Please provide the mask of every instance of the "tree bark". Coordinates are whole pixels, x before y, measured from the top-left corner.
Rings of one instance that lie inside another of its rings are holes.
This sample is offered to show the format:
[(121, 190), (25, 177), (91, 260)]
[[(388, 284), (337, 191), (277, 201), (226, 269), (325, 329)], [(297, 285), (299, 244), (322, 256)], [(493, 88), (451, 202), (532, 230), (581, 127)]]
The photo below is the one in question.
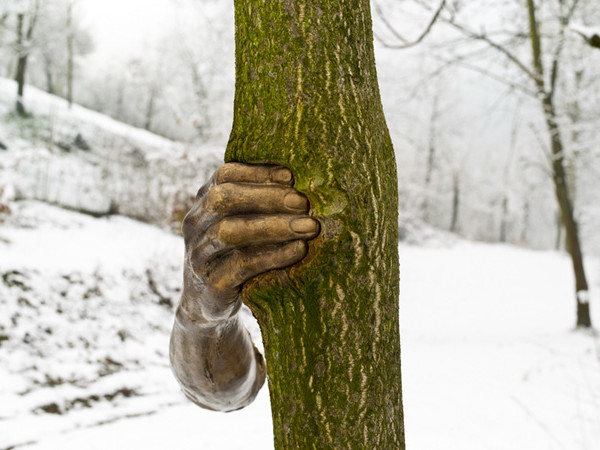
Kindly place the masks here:
[(357, 448), (405, 449), (401, 392), (398, 299), (399, 270), (397, 248), (397, 179), (394, 153), (381, 106), (374, 61), (369, 0), (307, 0), (267, 2), (236, 0), (236, 88), (233, 125), (225, 160), (252, 163), (276, 163), (290, 168), (295, 176), (295, 187), (311, 200), (311, 214), (319, 219), (322, 229), (302, 263), (285, 270), (266, 273), (245, 284), (243, 298), (259, 321), (265, 345), (276, 449), (317, 448), (322, 449)]
[(561, 219), (565, 230), (567, 249), (570, 255), (574, 272), (576, 300), (577, 327), (592, 328), (589, 304), (589, 290), (585, 272), (583, 258), (578, 229), (569, 192), (569, 185), (564, 165), (565, 151), (552, 97), (553, 92), (548, 92), (544, 78), (544, 72), (542, 56), (542, 44), (536, 17), (536, 9), (533, 0), (527, 0), (530, 38), (534, 68), (536, 77), (535, 81), (547, 128), (550, 138), (552, 158), (552, 176), (555, 192), (561, 215)]

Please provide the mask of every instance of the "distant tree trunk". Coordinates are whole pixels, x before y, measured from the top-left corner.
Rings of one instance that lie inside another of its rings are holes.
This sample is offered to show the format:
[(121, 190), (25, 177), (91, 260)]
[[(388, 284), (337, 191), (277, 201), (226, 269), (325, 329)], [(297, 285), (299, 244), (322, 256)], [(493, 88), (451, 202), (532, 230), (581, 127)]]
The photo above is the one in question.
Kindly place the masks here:
[(523, 243), (527, 243), (528, 236), (530, 217), (530, 204), (528, 198), (525, 198), (523, 205), (523, 221), (521, 231), (520, 241)]
[(16, 112), (21, 116), (27, 116), (23, 98), (24, 94), (25, 78), (28, 58), (30, 53), (30, 48), (33, 35), (38, 16), (39, 8), (39, 0), (36, 0), (29, 21), (26, 33), (24, 31), (25, 14), (21, 13), (17, 14), (17, 39), (16, 46), (18, 54), (17, 67), (15, 78), (17, 85), (17, 89)]
[(117, 95), (115, 112), (115, 116), (117, 120), (121, 121), (125, 121), (125, 110), (125, 84), (126, 84), (124, 80), (120, 79), (118, 82), (117, 91)]
[[(572, 204), (575, 205), (577, 198), (577, 188), (578, 162), (581, 151), (579, 147), (581, 145), (580, 140), (580, 130), (574, 125), (581, 123), (582, 118), (581, 107), (579, 103), (579, 96), (573, 95), (568, 105), (568, 115), (574, 127), (571, 133), (571, 140), (574, 147), (572, 154), (566, 159), (566, 167), (569, 192)], [(576, 70), (572, 75), (575, 86), (575, 91), (578, 92), (581, 90), (584, 74), (582, 70)]]
[(202, 140), (206, 140), (210, 133), (211, 123), (211, 119), (207, 103), (208, 103), (208, 93), (205, 82), (202, 75), (199, 70), (198, 65), (194, 60), (190, 58), (190, 69), (194, 94), (195, 94), (201, 117), (195, 126), (198, 136)]
[(454, 232), (458, 232), (458, 222), (460, 203), (460, 180), (458, 172), (453, 172), (453, 186), (452, 205), (451, 222), (450, 227), (450, 231)]
[(156, 89), (151, 88), (149, 93), (147, 106), (146, 109), (146, 113), (144, 127), (146, 130), (150, 130), (154, 114), (154, 108), (156, 93)]
[(74, 67), (74, 44), (73, 19), (73, 1), (69, 1), (68, 3), (66, 27), (67, 27), (67, 97), (68, 104), (70, 108), (73, 103), (73, 89)]
[(0, 47), (2, 47), (4, 43), (4, 31), (5, 25), (9, 17), (9, 12), (5, 12), (0, 15)]
[(428, 154), (424, 184), (425, 186), (425, 193), (422, 207), (425, 221), (429, 221), (429, 203), (430, 189), (436, 156), (436, 134), (438, 115), (438, 101), (439, 99), (437, 93), (434, 97), (431, 118), (430, 116), (429, 131)]
[(381, 106), (374, 61), (369, 0), (297, 0), (292, 2), (236, 0), (236, 88), (234, 122), (226, 155), (226, 161), (274, 163), (289, 167), (295, 175), (295, 187), (309, 196), (313, 214), (322, 224), (321, 235), (311, 243), (308, 256), (297, 266), (259, 276), (244, 286), (243, 298), (259, 321), (265, 345), (276, 449), (405, 449), (401, 392), (399, 319), (398, 315), (397, 180), (394, 153)]
[(512, 163), (516, 150), (517, 143), (519, 118), (516, 113), (513, 117), (513, 121), (511, 129), (509, 150), (505, 164), (503, 174), (503, 191), (501, 203), (500, 233), (499, 237), (499, 241), (503, 243), (507, 242), (508, 238), (509, 206), (510, 182), (510, 178)]
[(509, 210), (508, 207), (508, 199), (507, 195), (502, 196), (501, 209), (501, 214), (500, 229), (499, 242), (503, 243), (507, 242), (507, 237), (508, 215)]
[(55, 94), (56, 93), (53, 76), (52, 69), (52, 63), (51, 59), (48, 55), (44, 55), (43, 59), (44, 61), (44, 70), (46, 81), (46, 91), (51, 94)]
[(551, 93), (546, 89), (543, 70), (541, 40), (537, 23), (535, 6), (533, 0), (527, 0), (529, 23), (529, 29), (533, 60), (536, 77), (536, 82), (548, 132), (550, 137), (552, 157), (552, 178), (566, 236), (567, 249), (571, 257), (575, 278), (577, 326), (587, 328), (592, 327), (589, 305), (589, 290), (584, 268), (583, 256), (581, 248), (579, 235), (569, 192), (569, 185), (564, 165), (564, 157), (565, 151), (558, 123)]
[(20, 12), (17, 16), (17, 39), (16, 46), (18, 53), (17, 58), (17, 68), (15, 76), (15, 80), (17, 84), (17, 98), (15, 107), (18, 114), (23, 117), (28, 116), (23, 103), (26, 67), (28, 55), (24, 48), (24, 39), (23, 32), (24, 14)]

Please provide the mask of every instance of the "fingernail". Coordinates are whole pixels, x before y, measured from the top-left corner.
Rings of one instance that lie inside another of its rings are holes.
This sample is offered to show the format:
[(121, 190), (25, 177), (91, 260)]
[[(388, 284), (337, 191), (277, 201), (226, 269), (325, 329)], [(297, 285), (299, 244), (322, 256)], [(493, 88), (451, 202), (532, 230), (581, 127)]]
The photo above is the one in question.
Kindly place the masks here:
[(272, 180), (275, 182), (283, 184), (287, 184), (291, 182), (292, 180), (292, 174), (290, 170), (286, 168), (277, 168), (279, 169), (275, 169), (272, 173)]
[(309, 206), (307, 198), (300, 194), (295, 192), (290, 192), (285, 196), (284, 201), (284, 205), (288, 208), (292, 210), (303, 211), (307, 211)]
[(293, 232), (302, 233), (311, 233), (317, 231), (318, 227), (318, 222), (311, 218), (299, 218), (291, 221), (290, 226)]

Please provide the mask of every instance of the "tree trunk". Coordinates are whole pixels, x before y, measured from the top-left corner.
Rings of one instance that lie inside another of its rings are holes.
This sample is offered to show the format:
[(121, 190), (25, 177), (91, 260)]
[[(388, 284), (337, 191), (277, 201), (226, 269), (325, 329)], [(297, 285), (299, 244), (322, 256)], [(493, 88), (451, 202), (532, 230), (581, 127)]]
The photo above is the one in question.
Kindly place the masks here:
[(24, 38), (23, 33), (24, 13), (17, 14), (17, 43), (16, 47), (18, 53), (17, 58), (17, 68), (15, 76), (15, 80), (17, 84), (17, 98), (15, 106), (17, 113), (22, 116), (27, 116), (23, 101), (26, 69), (28, 53), (24, 48)]
[(49, 93), (54, 95), (56, 93), (53, 76), (52, 69), (52, 61), (50, 55), (44, 55), (43, 59), (44, 61), (44, 72), (46, 80), (46, 91)]
[(39, 9), (40, 5), (39, 0), (36, 0), (29, 17), (29, 21), (26, 33), (24, 33), (24, 27), (25, 15), (22, 13), (17, 14), (17, 39), (16, 46), (18, 54), (17, 69), (15, 77), (17, 84), (17, 93), (16, 110), (18, 114), (24, 117), (28, 116), (23, 101), (25, 81), (25, 77), (28, 57), (30, 52), (30, 47), (32, 40), (33, 34), (38, 17)]
[(282, 271), (269, 272), (246, 283), (242, 296), (259, 321), (265, 345), (276, 449), (318, 448), (404, 449), (403, 416), (401, 394), (399, 320), (398, 314), (397, 179), (394, 154), (381, 106), (374, 61), (369, 0), (307, 0), (268, 2), (236, 0), (236, 89), (233, 126), (225, 160), (252, 163), (276, 163), (290, 168), (295, 176), (295, 187), (309, 197), (313, 215), (321, 221), (321, 235), (310, 245), (309, 254), (300, 264)]
[(508, 206), (508, 198), (507, 194), (504, 194), (501, 201), (501, 216), (500, 225), (499, 242), (504, 243), (508, 242), (507, 241), (508, 216), (509, 211)]
[(567, 249), (571, 257), (575, 280), (577, 327), (592, 328), (589, 304), (589, 290), (584, 268), (583, 258), (577, 224), (575, 220), (571, 198), (569, 194), (569, 184), (564, 166), (565, 151), (557, 119), (552, 97), (553, 93), (547, 91), (544, 76), (542, 44), (536, 17), (536, 9), (533, 0), (527, 0), (529, 28), (533, 62), (536, 78), (536, 85), (551, 143), (552, 161), (552, 176), (555, 192), (561, 215), (561, 219), (565, 230)]
[(8, 12), (4, 12), (0, 17), (0, 47), (3, 47), (4, 43), (4, 31), (6, 23), (9, 17), (9, 13)]
[(523, 205), (523, 219), (520, 238), (521, 243), (526, 243), (528, 239), (528, 235), (530, 219), (530, 204), (528, 198), (525, 198)]
[(429, 205), (430, 189), (433, 171), (434, 170), (436, 155), (437, 123), (439, 113), (438, 110), (438, 96), (437, 92), (433, 99), (432, 113), (430, 117), (429, 127), (429, 131), (428, 154), (424, 184), (424, 198), (422, 206), (424, 220), (429, 222)]
[(151, 88), (149, 92), (148, 101), (146, 109), (144, 128), (149, 131), (151, 127), (154, 114), (154, 110), (155, 98), (156, 94), (154, 88)]
[(551, 102), (548, 98), (543, 105), (546, 112), (546, 119), (548, 130), (551, 136), (551, 145), (553, 158), (552, 165), (552, 171), (556, 197), (560, 208), (561, 218), (565, 231), (566, 245), (572, 261), (575, 279), (575, 287), (577, 307), (577, 316), (576, 327), (592, 328), (589, 304), (589, 290), (584, 267), (583, 256), (581, 248), (578, 227), (574, 217), (574, 213), (569, 194), (567, 177), (564, 167), (564, 150), (559, 128), (555, 118), (554, 108)]
[(450, 231), (453, 232), (458, 232), (458, 222), (460, 202), (460, 179), (458, 173), (454, 172), (453, 175), (453, 185), (452, 208), (451, 218)]
[(73, 26), (72, 22), (73, 18), (73, 2), (69, 1), (68, 5), (66, 26), (67, 28), (67, 97), (67, 101), (70, 108), (73, 103), (73, 89), (74, 67), (74, 43)]

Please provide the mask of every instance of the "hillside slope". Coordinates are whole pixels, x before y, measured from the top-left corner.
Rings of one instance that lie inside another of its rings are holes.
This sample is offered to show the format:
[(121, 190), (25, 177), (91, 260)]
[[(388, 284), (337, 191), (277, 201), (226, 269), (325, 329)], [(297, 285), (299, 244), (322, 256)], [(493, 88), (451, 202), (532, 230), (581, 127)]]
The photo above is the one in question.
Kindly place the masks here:
[(169, 140), (144, 130), (133, 127), (77, 105), (69, 108), (65, 100), (29, 86), (26, 91), (26, 106), (32, 116), (26, 119), (18, 118), (13, 111), (15, 86), (14, 81), (0, 78), (0, 141), (6, 149), (0, 151), (0, 191), (10, 192), (10, 196), (20, 199), (35, 199), (96, 214), (113, 212), (157, 224), (164, 224), (170, 217), (173, 207), (196, 191), (222, 162), (225, 145), (189, 145)]

